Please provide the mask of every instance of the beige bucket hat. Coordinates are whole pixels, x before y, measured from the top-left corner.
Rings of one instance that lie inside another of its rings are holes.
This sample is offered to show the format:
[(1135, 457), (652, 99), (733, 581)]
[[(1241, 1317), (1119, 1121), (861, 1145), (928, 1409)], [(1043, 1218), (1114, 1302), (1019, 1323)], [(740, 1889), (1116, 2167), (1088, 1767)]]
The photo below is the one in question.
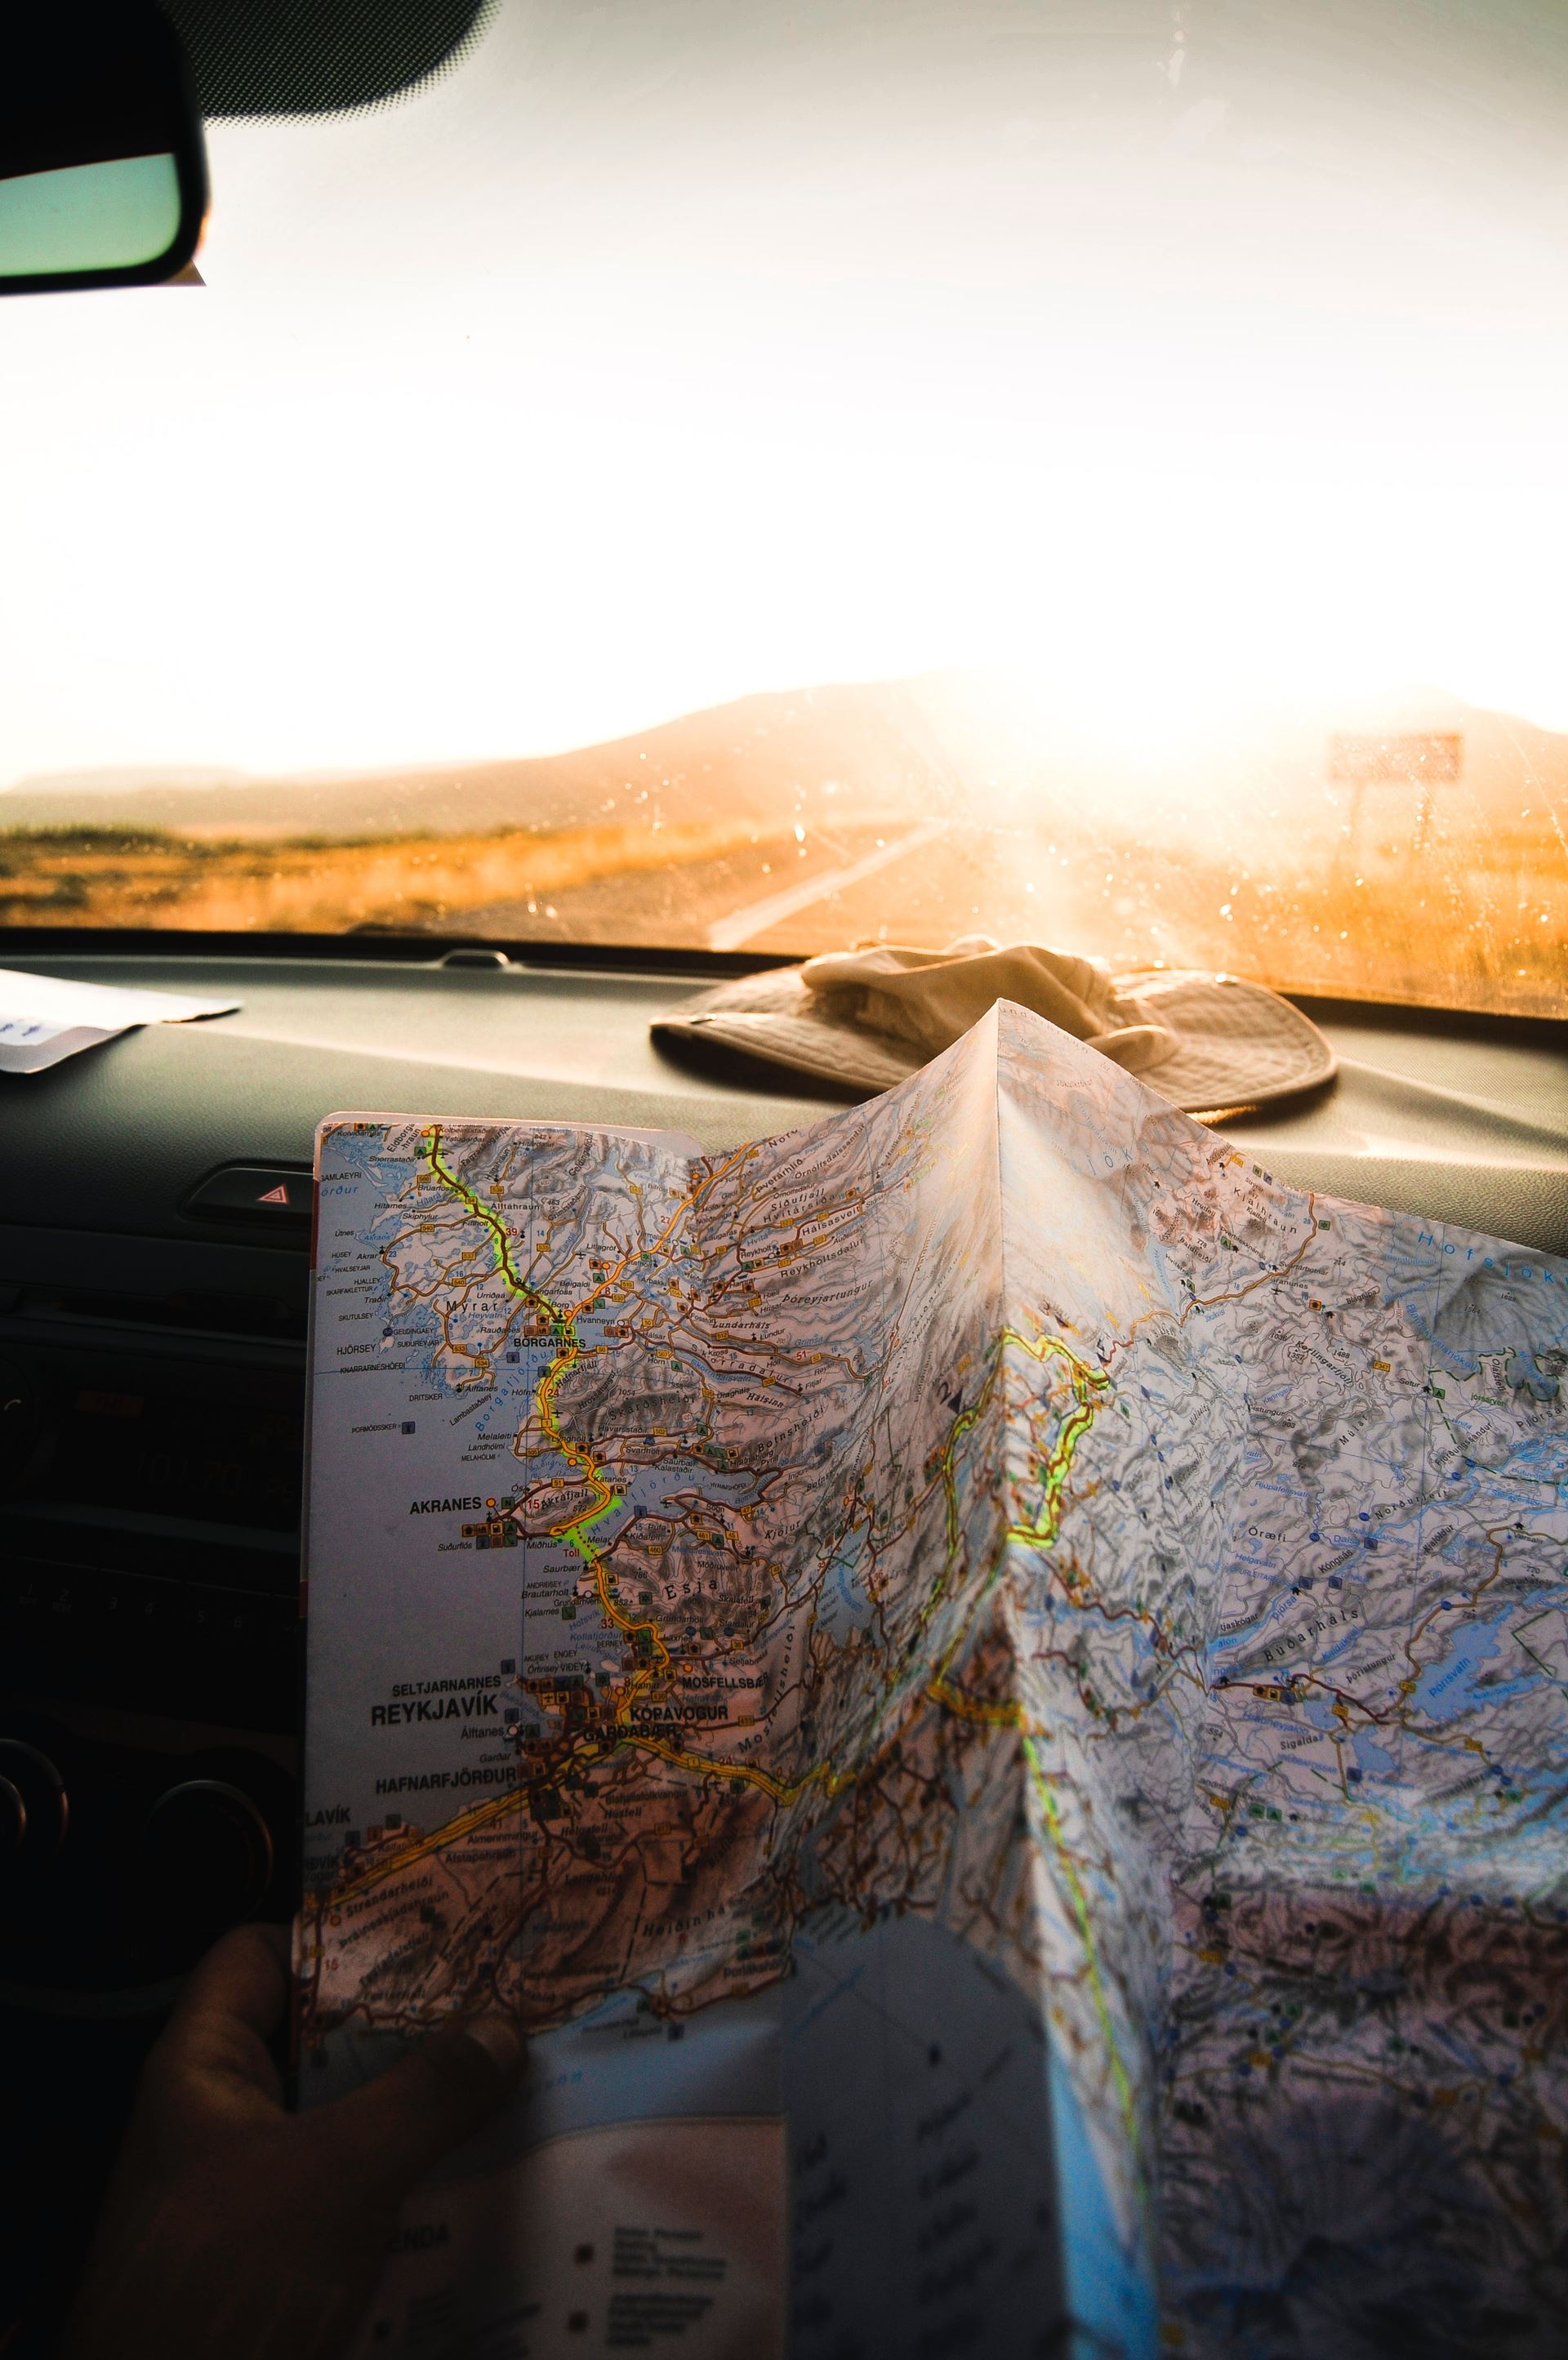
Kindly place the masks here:
[(986, 936), (966, 936), (941, 951), (875, 944), (725, 983), (654, 1022), (653, 1036), (670, 1042), (720, 1045), (801, 1074), (872, 1093), (893, 1087), (957, 1039), (1002, 999), (1034, 1010), (1122, 1066), (1174, 1105), (1197, 1114), (1234, 1113), (1327, 1083), (1335, 1072), (1335, 1054), (1317, 1027), (1293, 1005), (1267, 989), (1224, 975), (1154, 968), (1115, 977), (1092, 960), (1035, 945), (999, 945)]

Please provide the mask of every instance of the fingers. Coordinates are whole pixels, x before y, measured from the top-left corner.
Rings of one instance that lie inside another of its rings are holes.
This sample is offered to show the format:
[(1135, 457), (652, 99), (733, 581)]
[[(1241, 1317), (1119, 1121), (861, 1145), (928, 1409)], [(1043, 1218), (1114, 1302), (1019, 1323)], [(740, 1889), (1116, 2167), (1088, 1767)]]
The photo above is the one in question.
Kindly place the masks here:
[(225, 1936), (193, 1970), (148, 2062), (143, 2088), (154, 2091), (164, 2108), (203, 2092), (209, 2106), (218, 2102), (244, 2112), (280, 2110), (282, 2092), (268, 2042), (281, 2021), (289, 1996), (288, 1938), (283, 1928), (248, 1924)]
[(510, 2094), (520, 2077), (525, 2056), (523, 2038), (509, 2018), (491, 2014), (436, 2032), (367, 2087), (325, 2109), (313, 2119), (315, 2136), (330, 2145), (343, 2169), (378, 2184), (384, 2192), (400, 2195), (440, 2158), (479, 2128)]
[(289, 1934), (285, 1928), (251, 1923), (236, 1928), (219, 1940), (192, 1971), (170, 2018), (170, 2033), (174, 2036), (200, 2019), (217, 2017), (249, 2029), (265, 2041), (281, 2021), (289, 1993)]

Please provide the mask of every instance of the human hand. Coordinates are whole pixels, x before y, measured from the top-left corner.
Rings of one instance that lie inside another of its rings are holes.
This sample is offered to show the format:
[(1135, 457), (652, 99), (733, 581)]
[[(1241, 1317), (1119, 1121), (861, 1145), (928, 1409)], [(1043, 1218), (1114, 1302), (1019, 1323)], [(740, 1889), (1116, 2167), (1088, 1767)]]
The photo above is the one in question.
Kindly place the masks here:
[(480, 2126), (514, 2087), (522, 2060), (522, 2038), (508, 2018), (488, 2015), (438, 2031), (368, 2087), (304, 2115), (288, 2113), (268, 2044), (288, 1999), (288, 1939), (282, 1928), (251, 1925), (226, 1935), (197, 1967), (148, 2063), (61, 2348), (60, 2360), (327, 2360), (345, 2348), (373, 2292), (403, 2197), (441, 2157)]

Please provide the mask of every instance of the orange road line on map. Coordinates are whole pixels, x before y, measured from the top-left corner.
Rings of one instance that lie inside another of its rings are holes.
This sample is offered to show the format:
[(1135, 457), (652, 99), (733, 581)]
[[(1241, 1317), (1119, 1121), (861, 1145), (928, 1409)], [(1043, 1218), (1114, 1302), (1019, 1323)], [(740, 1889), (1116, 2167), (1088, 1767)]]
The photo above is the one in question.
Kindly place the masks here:
[(794, 1801), (811, 1784), (824, 1779), (830, 1796), (850, 1782), (853, 1773), (835, 1776), (827, 1762), (818, 1763), (794, 1782), (782, 1782), (754, 1765), (724, 1762), (672, 1746), (667, 1741), (628, 1732), (620, 1742), (653, 1754), (694, 1775), (714, 1775), (756, 1786), (782, 1807)]
[[(1284, 1264), (1267, 1271), (1237, 1289), (1223, 1292), (1212, 1297), (1192, 1296), (1182, 1311), (1178, 1325), (1183, 1324), (1192, 1309), (1212, 1307), (1223, 1303), (1239, 1300), (1262, 1286), (1288, 1275), (1299, 1264), (1315, 1240), (1318, 1231), (1315, 1207), (1317, 1199), (1316, 1192), (1308, 1192), (1308, 1233), (1295, 1253)], [(1140, 1318), (1128, 1332), (1127, 1342), (1144, 1322)]]
[[(1175, 1324), (1183, 1327), (1193, 1311), (1241, 1299), (1269, 1283), (1285, 1278), (1298, 1267), (1317, 1237), (1316, 1192), (1308, 1191), (1308, 1233), (1300, 1245), (1284, 1264), (1265, 1271), (1238, 1289), (1222, 1292), (1211, 1297), (1191, 1296), (1182, 1306)], [(1170, 1316), (1169, 1312), (1157, 1310), (1138, 1316), (1124, 1332), (1116, 1336), (1114, 1350), (1128, 1349), (1145, 1325)]]
[(927, 1685), (927, 1695), (959, 1718), (985, 1726), (1026, 1730), (1027, 1722), (1023, 1707), (1014, 1701), (993, 1705), (983, 1703), (939, 1675)]
[(519, 1786), (475, 1805), (431, 1833), (411, 1841), (348, 1882), (333, 1889), (332, 1903), (370, 1887), (430, 1853), (460, 1841), (476, 1829), (515, 1809), (527, 1800), (527, 1789)]

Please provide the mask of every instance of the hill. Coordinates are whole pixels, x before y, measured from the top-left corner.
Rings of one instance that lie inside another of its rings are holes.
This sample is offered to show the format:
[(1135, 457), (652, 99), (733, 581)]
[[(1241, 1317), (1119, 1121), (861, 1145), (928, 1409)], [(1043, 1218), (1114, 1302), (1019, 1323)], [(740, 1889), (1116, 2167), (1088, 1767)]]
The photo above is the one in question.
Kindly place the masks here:
[(144, 770), (119, 785), (55, 781), (25, 781), (0, 796), (0, 826), (55, 827), (74, 823), (162, 829), (180, 836), (254, 838), (312, 834), (337, 839), (526, 828), (552, 832), (587, 827), (706, 825), (717, 816), (776, 827), (808, 798), (819, 816), (826, 785), (858, 819), (895, 818), (949, 805), (954, 777), (915, 687), (893, 683), (824, 687), (786, 694), (760, 694), (679, 718), (627, 738), (556, 755), (331, 778), (155, 784)]
[[(949, 672), (894, 683), (835, 684), (749, 696), (611, 741), (551, 755), (342, 775), (247, 780), (150, 770), (27, 781), (0, 795), (0, 828), (155, 828), (184, 840), (245, 842), (310, 836), (343, 841), (527, 832), (749, 830), (775, 836), (801, 821), (814, 832), (943, 818), (983, 828), (1045, 827), (1068, 840), (1212, 849), (1245, 857), (1261, 832), (1320, 860), (1346, 830), (1396, 859), (1419, 826), (1420, 787), (1400, 773), (1425, 740), (1458, 740), (1457, 776), (1436, 786), (1433, 816), (1451, 841), (1503, 828), (1553, 834), (1552, 812), (1568, 814), (1568, 737), (1432, 690), (1416, 689), (1329, 706), (1310, 699), (1234, 711), (1201, 726), (1137, 705), (1087, 720), (981, 672)], [(1386, 775), (1353, 784), (1343, 748), (1387, 744)]]

